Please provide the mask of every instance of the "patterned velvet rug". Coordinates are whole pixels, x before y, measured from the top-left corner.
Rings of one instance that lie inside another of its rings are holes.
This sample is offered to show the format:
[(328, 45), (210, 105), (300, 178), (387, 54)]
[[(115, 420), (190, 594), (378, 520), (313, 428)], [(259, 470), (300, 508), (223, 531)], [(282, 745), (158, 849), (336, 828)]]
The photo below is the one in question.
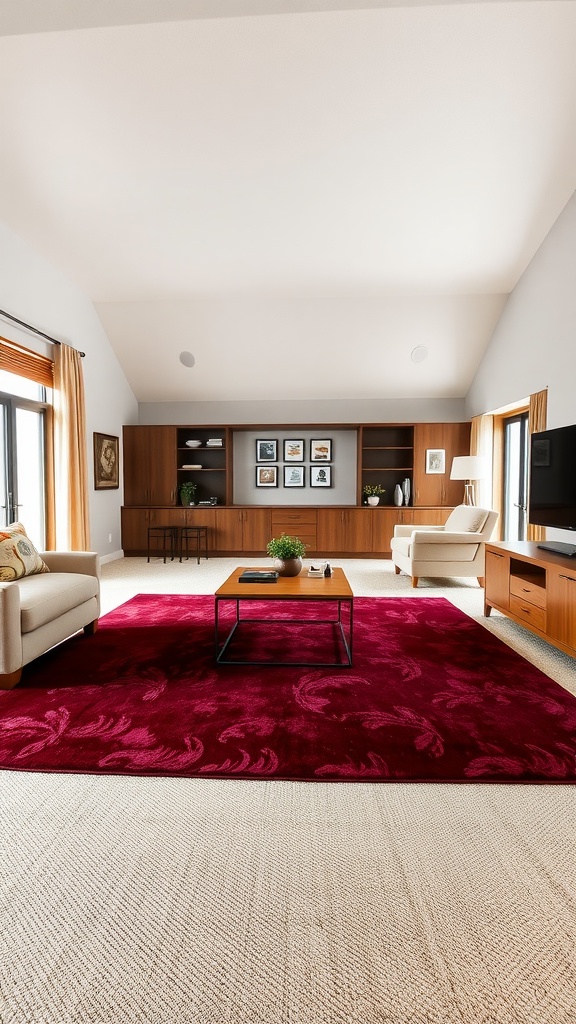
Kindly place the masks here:
[[(12, 691), (0, 692), (0, 768), (34, 771), (329, 781), (516, 782), (574, 782), (576, 778), (576, 699), (444, 598), (355, 599), (354, 663), (352, 668), (241, 666), (216, 665), (214, 658), (214, 601), (210, 596), (140, 595), (103, 617), (95, 637), (77, 636), (26, 668), (22, 683)], [(337, 647), (332, 627), (303, 623), (288, 628), (278, 617), (294, 610), (269, 603), (261, 617), (268, 621), (247, 630), (243, 654), (272, 658), (281, 650), (301, 659), (331, 660)], [(311, 606), (306, 606), (311, 619), (319, 613)]]

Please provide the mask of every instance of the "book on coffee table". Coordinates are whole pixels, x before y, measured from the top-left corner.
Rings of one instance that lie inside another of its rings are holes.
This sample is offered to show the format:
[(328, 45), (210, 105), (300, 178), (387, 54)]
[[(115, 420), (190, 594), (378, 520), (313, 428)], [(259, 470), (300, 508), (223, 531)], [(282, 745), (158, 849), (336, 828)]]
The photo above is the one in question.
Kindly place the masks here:
[(279, 574), (275, 571), (270, 571), (246, 570), (238, 577), (238, 582), (243, 583), (274, 583), (277, 581)]

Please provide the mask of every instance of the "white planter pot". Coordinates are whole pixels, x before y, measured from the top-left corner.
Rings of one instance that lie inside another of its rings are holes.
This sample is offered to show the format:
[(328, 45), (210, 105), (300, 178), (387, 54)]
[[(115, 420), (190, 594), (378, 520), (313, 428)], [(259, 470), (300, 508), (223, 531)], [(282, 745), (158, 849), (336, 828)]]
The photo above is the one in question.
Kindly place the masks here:
[(368, 496), (367, 501), (368, 505), (372, 506), (376, 506), (379, 504), (379, 500), (380, 500), (379, 496)]

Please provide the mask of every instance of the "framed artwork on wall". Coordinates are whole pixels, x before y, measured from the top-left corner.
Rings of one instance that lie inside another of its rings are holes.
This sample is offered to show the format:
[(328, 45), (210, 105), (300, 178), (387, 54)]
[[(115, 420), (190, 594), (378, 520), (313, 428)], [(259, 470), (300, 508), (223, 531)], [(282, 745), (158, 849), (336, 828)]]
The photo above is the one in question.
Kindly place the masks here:
[(426, 452), (426, 457), (425, 470), (427, 474), (441, 474), (445, 473), (445, 449), (428, 449)]
[(94, 452), (94, 489), (113, 489), (119, 487), (119, 440), (117, 436), (94, 432), (93, 436)]
[(304, 440), (284, 439), (284, 462), (304, 462)]
[(305, 487), (305, 466), (288, 465), (290, 466), (284, 466), (284, 487)]
[(332, 459), (332, 439), (311, 439), (310, 444), (310, 462), (330, 462)]
[(278, 466), (256, 466), (256, 487), (278, 487)]
[(273, 462), (277, 460), (278, 441), (275, 439), (258, 439), (256, 442), (256, 462)]
[(321, 467), (315, 466), (310, 466), (310, 487), (331, 487), (331, 466), (325, 466)]

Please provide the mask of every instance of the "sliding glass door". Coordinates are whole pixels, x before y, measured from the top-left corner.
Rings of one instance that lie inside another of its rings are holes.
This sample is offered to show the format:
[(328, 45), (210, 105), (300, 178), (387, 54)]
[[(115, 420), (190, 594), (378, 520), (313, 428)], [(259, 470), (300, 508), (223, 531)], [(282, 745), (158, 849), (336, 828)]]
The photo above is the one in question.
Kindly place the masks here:
[[(46, 401), (0, 391), (0, 527), (17, 520), (22, 521), (31, 539), (37, 547), (43, 548), (45, 543), (46, 480)], [(45, 397), (45, 389), (41, 386), (13, 375), (0, 373), (0, 386), (5, 388), (7, 384), (18, 390)]]
[(503, 539), (510, 542), (526, 540), (528, 477), (528, 412), (515, 415), (504, 420), (504, 534)]

